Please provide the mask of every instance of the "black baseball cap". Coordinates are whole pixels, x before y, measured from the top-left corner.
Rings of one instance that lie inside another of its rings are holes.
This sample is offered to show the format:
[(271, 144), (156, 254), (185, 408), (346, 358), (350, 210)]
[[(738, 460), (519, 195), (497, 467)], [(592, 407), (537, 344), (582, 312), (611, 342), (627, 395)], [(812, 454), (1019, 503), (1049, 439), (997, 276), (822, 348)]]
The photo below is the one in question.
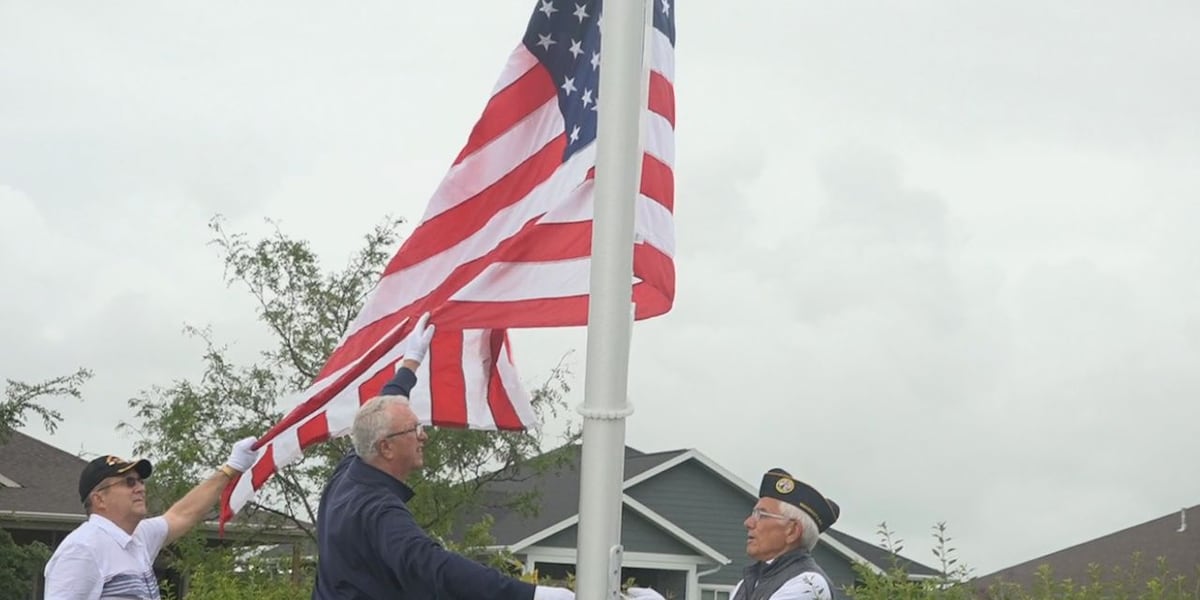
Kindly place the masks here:
[(79, 491), (81, 502), (85, 502), (92, 490), (102, 481), (107, 478), (123, 474), (131, 470), (135, 471), (143, 480), (148, 479), (152, 472), (152, 465), (147, 459), (141, 459), (134, 462), (130, 462), (114, 455), (105, 455), (96, 458), (89, 462), (80, 475), (79, 486)]

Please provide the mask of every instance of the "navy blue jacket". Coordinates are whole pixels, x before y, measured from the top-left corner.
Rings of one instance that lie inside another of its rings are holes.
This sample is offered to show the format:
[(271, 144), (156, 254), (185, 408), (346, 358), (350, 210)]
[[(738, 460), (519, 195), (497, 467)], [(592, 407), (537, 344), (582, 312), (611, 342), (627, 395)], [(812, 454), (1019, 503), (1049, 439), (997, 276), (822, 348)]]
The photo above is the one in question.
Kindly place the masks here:
[[(322, 495), (317, 524), (318, 551), (318, 572), (312, 598), (316, 600), (440, 599), (532, 600), (534, 585), (506, 576), (495, 570), (446, 550), (421, 529), (406, 505), (414, 493), (405, 483), (371, 466), (352, 452), (337, 465)], [(416, 379), (412, 371), (402, 368), (384, 390), (385, 394), (407, 395)]]

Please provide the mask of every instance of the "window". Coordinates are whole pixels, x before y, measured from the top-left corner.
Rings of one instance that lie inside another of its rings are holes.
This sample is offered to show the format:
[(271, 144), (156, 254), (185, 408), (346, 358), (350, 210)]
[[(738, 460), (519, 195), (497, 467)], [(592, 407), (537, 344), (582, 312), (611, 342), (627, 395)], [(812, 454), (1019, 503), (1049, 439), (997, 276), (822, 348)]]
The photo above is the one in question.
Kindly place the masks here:
[(700, 587), (700, 600), (730, 600), (734, 586), (709, 584), (702, 584)]

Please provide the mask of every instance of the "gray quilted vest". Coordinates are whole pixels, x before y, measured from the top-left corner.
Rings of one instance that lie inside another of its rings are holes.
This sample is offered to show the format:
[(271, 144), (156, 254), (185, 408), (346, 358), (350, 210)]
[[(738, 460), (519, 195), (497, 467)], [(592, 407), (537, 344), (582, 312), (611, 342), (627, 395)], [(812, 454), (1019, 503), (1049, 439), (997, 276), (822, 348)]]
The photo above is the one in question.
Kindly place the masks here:
[(815, 572), (823, 576), (829, 586), (831, 598), (836, 598), (833, 582), (806, 551), (802, 549), (796, 549), (782, 555), (769, 564), (760, 561), (746, 567), (744, 571), (742, 583), (736, 595), (730, 600), (768, 600), (783, 584), (802, 573)]

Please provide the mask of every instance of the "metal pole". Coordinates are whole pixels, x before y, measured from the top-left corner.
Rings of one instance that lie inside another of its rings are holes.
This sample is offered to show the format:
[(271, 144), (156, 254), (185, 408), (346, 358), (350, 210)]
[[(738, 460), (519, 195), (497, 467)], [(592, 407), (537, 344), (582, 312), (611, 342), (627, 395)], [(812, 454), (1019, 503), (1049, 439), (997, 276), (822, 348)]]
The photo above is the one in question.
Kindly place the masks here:
[(643, 79), (647, 78), (643, 61), (648, 0), (607, 0), (602, 13), (595, 187), (587, 351), (583, 421), (576, 591), (578, 600), (611, 600), (617, 596), (621, 562), (620, 539), (625, 433), (625, 417), (632, 411), (627, 403), (629, 354), (633, 314), (631, 293), (633, 234), (635, 204), (640, 185), (642, 111), (646, 101)]

